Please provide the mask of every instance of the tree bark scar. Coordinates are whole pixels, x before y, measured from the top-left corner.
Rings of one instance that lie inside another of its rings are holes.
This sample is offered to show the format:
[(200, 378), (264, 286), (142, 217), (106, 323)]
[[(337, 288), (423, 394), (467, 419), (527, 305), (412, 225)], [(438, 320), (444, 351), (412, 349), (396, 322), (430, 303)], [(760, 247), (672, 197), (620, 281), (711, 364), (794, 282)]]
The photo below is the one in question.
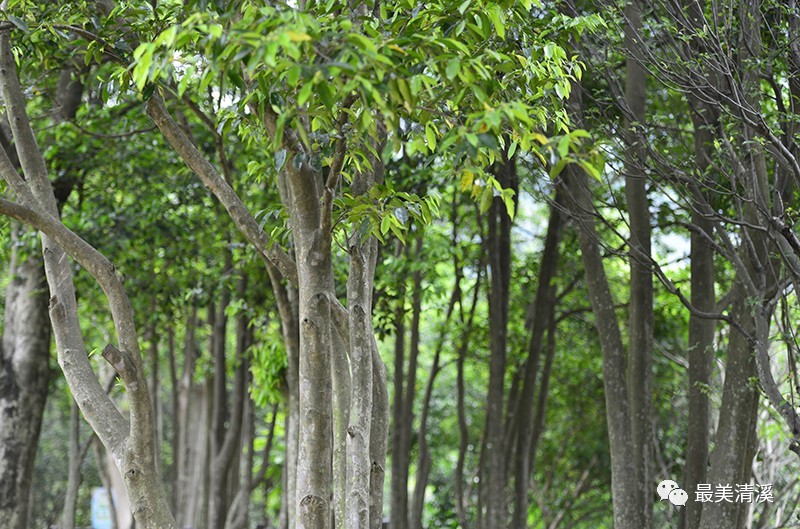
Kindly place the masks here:
[[(18, 401), (19, 388), (16, 382), (13, 369), (11, 367), (11, 362), (8, 362), (0, 376), (0, 402), (8, 401), (13, 403)], [(16, 406), (7, 406), (3, 408), (3, 414), (9, 417), (11, 417), (16, 414)]]

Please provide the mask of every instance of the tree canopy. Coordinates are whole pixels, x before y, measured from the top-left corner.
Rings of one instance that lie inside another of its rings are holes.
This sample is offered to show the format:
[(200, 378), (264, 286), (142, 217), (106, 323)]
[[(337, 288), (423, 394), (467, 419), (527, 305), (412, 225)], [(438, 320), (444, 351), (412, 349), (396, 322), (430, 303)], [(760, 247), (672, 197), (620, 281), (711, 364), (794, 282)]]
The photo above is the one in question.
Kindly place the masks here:
[(689, 529), (797, 527), (799, 429), (795, 326), (800, 243), (796, 233), (800, 78), (799, 15), (793, 2), (749, 2), (407, 1), (76, 1), (7, 0), (0, 5), (0, 242), (2, 338), (0, 349), (0, 528), (89, 526), (93, 486), (112, 492), (114, 527), (234, 529), (260, 527), (302, 529), (543, 528)]

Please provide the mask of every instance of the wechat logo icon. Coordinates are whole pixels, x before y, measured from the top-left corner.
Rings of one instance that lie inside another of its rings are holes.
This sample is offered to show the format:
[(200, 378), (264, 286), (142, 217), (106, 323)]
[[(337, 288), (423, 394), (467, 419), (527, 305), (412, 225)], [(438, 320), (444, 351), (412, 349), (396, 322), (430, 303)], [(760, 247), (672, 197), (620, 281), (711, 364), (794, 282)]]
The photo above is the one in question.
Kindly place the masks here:
[(657, 486), (657, 492), (661, 500), (667, 500), (675, 506), (685, 506), (688, 500), (688, 495), (674, 480), (664, 480)]

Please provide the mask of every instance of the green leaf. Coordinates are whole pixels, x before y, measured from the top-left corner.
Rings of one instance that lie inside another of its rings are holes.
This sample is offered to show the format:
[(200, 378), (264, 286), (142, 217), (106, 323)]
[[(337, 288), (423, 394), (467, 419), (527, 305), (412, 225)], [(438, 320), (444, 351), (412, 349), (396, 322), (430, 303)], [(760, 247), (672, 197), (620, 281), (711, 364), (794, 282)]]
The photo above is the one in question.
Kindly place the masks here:
[(8, 20), (15, 26), (26, 34), (30, 32), (30, 29), (27, 23), (22, 19), (16, 16), (12, 15), (8, 15)]
[(428, 146), (431, 151), (435, 151), (436, 147), (436, 132), (435, 127), (431, 121), (426, 126), (425, 132)]
[(509, 160), (512, 159), (518, 147), (518, 143), (517, 141), (513, 141), (510, 145), (508, 150), (507, 157)]
[(311, 36), (304, 32), (292, 31), (291, 30), (286, 32), (286, 34), (291, 42), (303, 42), (312, 40)]
[(481, 213), (485, 213), (490, 209), (494, 195), (494, 191), (491, 185), (486, 185), (482, 193), (479, 206)]
[(283, 167), (285, 163), (287, 155), (286, 149), (282, 149), (275, 154), (275, 167), (276, 171), (280, 171)]
[(561, 158), (565, 158), (569, 153), (570, 139), (568, 135), (565, 135), (560, 138), (557, 148), (558, 153)]
[(474, 174), (470, 171), (464, 171), (461, 176), (460, 187), (461, 191), (464, 192), (472, 187), (474, 180)]
[(600, 171), (592, 164), (586, 160), (582, 159), (578, 161), (579, 166), (583, 168), (587, 173), (598, 181), (603, 180)]
[(331, 110), (335, 104), (334, 95), (329, 84), (323, 80), (317, 86), (317, 94), (320, 98), (327, 109)]
[(388, 215), (387, 215), (382, 218), (380, 226), (380, 231), (381, 235), (386, 235), (388, 232), (391, 226), (392, 217)]
[(402, 97), (405, 106), (408, 111), (412, 113), (414, 104), (413, 106), (414, 101), (407, 82), (403, 78), (398, 78), (397, 83), (398, 89)]
[(456, 57), (449, 60), (445, 71), (447, 79), (451, 81), (457, 77), (461, 70), (461, 61)]
[(353, 33), (349, 35), (350, 40), (356, 44), (360, 48), (375, 54), (377, 53), (377, 46), (372, 40), (361, 34)]
[(514, 220), (515, 210), (515, 206), (513, 198), (513, 193), (504, 193), (502, 196), (508, 214), (510, 219)]
[(297, 102), (298, 106), (304, 105), (308, 100), (311, 94), (312, 89), (314, 84), (313, 81), (309, 81), (304, 84), (299, 93), (297, 98)]
[(501, 39), (505, 40), (505, 17), (500, 6), (495, 4), (488, 9), (488, 15), (491, 20), (496, 32)]

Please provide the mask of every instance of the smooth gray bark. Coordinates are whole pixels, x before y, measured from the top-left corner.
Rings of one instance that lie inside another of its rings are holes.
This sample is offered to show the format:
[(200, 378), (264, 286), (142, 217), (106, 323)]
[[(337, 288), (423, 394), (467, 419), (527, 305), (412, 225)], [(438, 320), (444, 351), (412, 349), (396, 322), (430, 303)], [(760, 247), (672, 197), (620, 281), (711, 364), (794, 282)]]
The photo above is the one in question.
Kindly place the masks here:
[(372, 372), (373, 378), (372, 387), (373, 399), (369, 453), (371, 461), (370, 476), (370, 529), (382, 529), (383, 507), (387, 450), (389, 431), (389, 403), (387, 383), (386, 367), (379, 354), (376, 340), (373, 335), (371, 351), (373, 364)]
[[(587, 287), (603, 357), (603, 377), (611, 461), (612, 482), (611, 487), (614, 529), (642, 529), (645, 525), (639, 500), (641, 485), (636, 478), (636, 466), (631, 456), (633, 451), (626, 371), (626, 357), (614, 304), (603, 263), (595, 221), (593, 199), (588, 176), (579, 168), (568, 165), (564, 170), (567, 205), (577, 229)], [(582, 101), (581, 86), (575, 85), (570, 98), (571, 113), (577, 124), (581, 123)]]
[(635, 468), (637, 507), (641, 512), (642, 528), (652, 527), (654, 495), (650, 485), (653, 481), (653, 419), (654, 415), (653, 394), (653, 274), (651, 268), (651, 230), (650, 207), (647, 189), (645, 136), (639, 130), (645, 126), (645, 111), (647, 76), (642, 60), (642, 7), (639, 0), (629, 0), (625, 7), (625, 47), (628, 55), (626, 61), (625, 103), (627, 107), (625, 128), (626, 150), (624, 163), (626, 200), (630, 226), (629, 254), (630, 278), (629, 325), (627, 375), (628, 382), (629, 416), (631, 422), (632, 456)]

